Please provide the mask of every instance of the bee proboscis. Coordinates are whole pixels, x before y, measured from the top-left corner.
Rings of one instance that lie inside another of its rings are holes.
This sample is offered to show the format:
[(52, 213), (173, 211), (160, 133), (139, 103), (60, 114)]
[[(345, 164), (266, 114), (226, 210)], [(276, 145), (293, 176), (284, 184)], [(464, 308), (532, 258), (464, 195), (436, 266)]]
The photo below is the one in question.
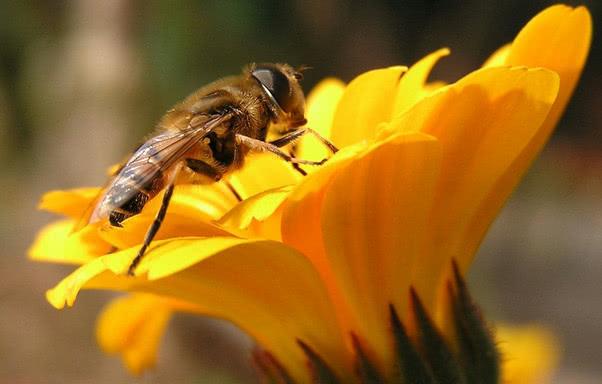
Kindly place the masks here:
[[(160, 208), (148, 230), (137, 254), (130, 264), (128, 274), (132, 275), (147, 248), (159, 229), (164, 218), (176, 183), (183, 179), (191, 183), (203, 183), (218, 182), (225, 174), (242, 167), (246, 155), (250, 152), (269, 152), (291, 163), (301, 172), (300, 164), (319, 165), (326, 160), (312, 161), (299, 159), (280, 149), (308, 133), (313, 134), (334, 153), (338, 148), (305, 125), (305, 99), (299, 81), (302, 77), (301, 72), (286, 64), (266, 64), (248, 65), (240, 75), (223, 78), (200, 88), (167, 112), (158, 123), (156, 133), (140, 146), (120, 169), (102, 192), (87, 221), (94, 222), (108, 219), (111, 226), (121, 226), (122, 221), (141, 212), (146, 203), (161, 191), (165, 190)], [(281, 127), (284, 134), (274, 141), (266, 141), (268, 128), (273, 125)]]

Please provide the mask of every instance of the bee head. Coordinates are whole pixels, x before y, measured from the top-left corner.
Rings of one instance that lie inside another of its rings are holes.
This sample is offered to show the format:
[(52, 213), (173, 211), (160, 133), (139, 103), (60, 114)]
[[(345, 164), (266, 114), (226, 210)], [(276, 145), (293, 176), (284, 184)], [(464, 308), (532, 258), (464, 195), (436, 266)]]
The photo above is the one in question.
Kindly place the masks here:
[(276, 123), (284, 123), (293, 126), (299, 126), (304, 125), (306, 121), (304, 117), (305, 101), (304, 95), (299, 82), (302, 77), (301, 73), (290, 66), (286, 64), (277, 64), (263, 63), (252, 66), (250, 72), (251, 76), (259, 83), (271, 106), (272, 111), (274, 114)]

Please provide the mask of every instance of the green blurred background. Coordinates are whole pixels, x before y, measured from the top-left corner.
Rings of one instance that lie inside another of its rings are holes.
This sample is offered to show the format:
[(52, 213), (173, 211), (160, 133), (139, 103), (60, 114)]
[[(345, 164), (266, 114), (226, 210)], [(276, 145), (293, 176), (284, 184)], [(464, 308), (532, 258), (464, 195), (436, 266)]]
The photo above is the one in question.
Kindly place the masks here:
[[(43, 293), (70, 270), (62, 266), (33, 264), (24, 255), (37, 230), (53, 216), (35, 210), (39, 196), (47, 190), (103, 183), (106, 167), (122, 158), (145, 135), (168, 107), (201, 85), (222, 76), (238, 73), (243, 64), (254, 61), (275, 61), (310, 65), (303, 84), (307, 91), (322, 77), (334, 75), (347, 81), (366, 69), (397, 64), (410, 64), (435, 49), (448, 45), (453, 51), (435, 70), (432, 78), (452, 81), (480, 65), (494, 49), (511, 40), (525, 22), (553, 1), (378, 1), (368, 2), (336, 0), (312, 1), (127, 1), (123, 0), (21, 1), (0, 1), (0, 8), (0, 214), (0, 383), (132, 383), (118, 359), (103, 356), (94, 340), (94, 320), (108, 294), (86, 291), (72, 310), (57, 312), (45, 302)], [(516, 323), (540, 322), (549, 326), (558, 336), (565, 350), (554, 383), (599, 383), (602, 376), (602, 174), (602, 106), (601, 47), (595, 36), (590, 58), (577, 91), (553, 138), (493, 227), (469, 276), (473, 291), (489, 318)], [(176, 383), (247, 383), (254, 374), (247, 357), (252, 343), (231, 326), (215, 320), (178, 316), (170, 325), (160, 351), (158, 368), (139, 382)], [(602, 3), (593, 0), (570, 4), (586, 4), (594, 16), (594, 27), (602, 26)]]

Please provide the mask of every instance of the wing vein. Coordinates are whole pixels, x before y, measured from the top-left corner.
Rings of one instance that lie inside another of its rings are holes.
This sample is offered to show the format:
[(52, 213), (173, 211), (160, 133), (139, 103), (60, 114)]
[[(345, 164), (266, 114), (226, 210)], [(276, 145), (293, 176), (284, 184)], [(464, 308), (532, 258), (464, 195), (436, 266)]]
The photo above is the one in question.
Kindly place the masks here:
[(211, 131), (231, 118), (232, 113), (225, 113), (220, 115), (210, 116), (199, 125), (178, 132), (168, 131), (155, 136), (148, 140), (137, 149), (125, 165), (113, 179), (103, 193), (89, 219), (90, 223), (106, 218), (114, 209), (122, 206), (143, 189), (147, 184), (171, 169), (191, 148), (202, 140)]

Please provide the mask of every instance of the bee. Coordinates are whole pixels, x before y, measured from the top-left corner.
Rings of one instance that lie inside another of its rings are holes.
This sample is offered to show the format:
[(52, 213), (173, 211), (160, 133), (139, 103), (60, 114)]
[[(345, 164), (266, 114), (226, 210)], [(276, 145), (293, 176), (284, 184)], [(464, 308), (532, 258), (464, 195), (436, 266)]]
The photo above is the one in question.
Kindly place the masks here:
[[(222, 78), (199, 89), (171, 109), (161, 118), (153, 135), (138, 148), (110, 181), (99, 197), (91, 212), (88, 223), (108, 219), (110, 225), (120, 227), (124, 220), (141, 212), (146, 203), (160, 192), (165, 189), (161, 204), (137, 254), (129, 266), (128, 274), (133, 275), (135, 269), (159, 229), (164, 218), (176, 183), (183, 179), (190, 183), (210, 183), (219, 181), (227, 174), (242, 167), (247, 154), (254, 152), (269, 152), (292, 164), (301, 172), (299, 165), (321, 165), (327, 160), (313, 161), (299, 159), (280, 148), (307, 134), (314, 134), (333, 154), (338, 150), (333, 144), (305, 125), (305, 97), (299, 82), (302, 78), (301, 72), (286, 64), (250, 64), (244, 68), (241, 75)], [(275, 140), (266, 142), (268, 129), (273, 126), (281, 127), (282, 136)]]

